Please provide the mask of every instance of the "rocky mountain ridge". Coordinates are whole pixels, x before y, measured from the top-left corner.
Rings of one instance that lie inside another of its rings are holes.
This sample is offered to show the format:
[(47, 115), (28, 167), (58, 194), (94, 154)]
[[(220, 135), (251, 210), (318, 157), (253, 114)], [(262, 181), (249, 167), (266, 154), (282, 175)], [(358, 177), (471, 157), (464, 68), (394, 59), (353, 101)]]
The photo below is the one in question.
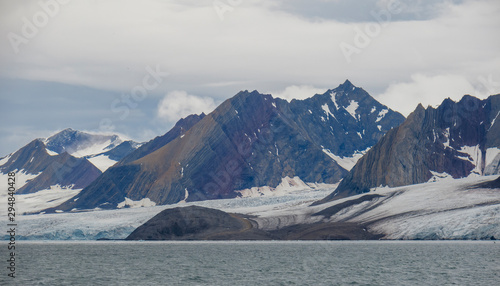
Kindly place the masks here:
[(127, 199), (133, 201), (150, 200), (157, 204), (169, 204), (181, 201), (193, 201), (235, 197), (239, 195), (238, 191), (258, 187), (276, 187), (286, 178), (297, 178), (306, 183), (336, 183), (345, 175), (359, 157), (388, 130), (400, 124), (405, 119), (402, 115), (391, 110), (376, 101), (365, 91), (347, 81), (337, 88), (305, 100), (294, 100), (290, 102), (257, 92), (242, 91), (224, 102), (211, 113), (197, 118), (182, 132), (177, 132), (164, 142), (149, 150), (139, 149), (123, 161), (108, 170), (79, 194), (75, 199), (57, 208), (64, 211), (75, 209), (114, 208)]
[(409, 115), (405, 122), (398, 127), (391, 130), (360, 160), (343, 180), (335, 191), (322, 202), (370, 191), (371, 188), (382, 186), (394, 187), (415, 184), (447, 178), (462, 178), (470, 176), (492, 175), (499, 174), (500, 164), (500, 121), (498, 121), (500, 113), (500, 95), (493, 95), (483, 100), (467, 95), (457, 102), (446, 98), (438, 108), (419, 106)]
[(64, 189), (83, 189), (96, 179), (102, 172), (139, 146), (136, 142), (122, 140), (118, 135), (103, 135), (86, 133), (67, 128), (46, 139), (36, 139), (17, 151), (1, 159), (0, 164), (0, 174), (6, 174), (10, 172), (16, 172), (18, 194), (29, 194), (56, 188)]

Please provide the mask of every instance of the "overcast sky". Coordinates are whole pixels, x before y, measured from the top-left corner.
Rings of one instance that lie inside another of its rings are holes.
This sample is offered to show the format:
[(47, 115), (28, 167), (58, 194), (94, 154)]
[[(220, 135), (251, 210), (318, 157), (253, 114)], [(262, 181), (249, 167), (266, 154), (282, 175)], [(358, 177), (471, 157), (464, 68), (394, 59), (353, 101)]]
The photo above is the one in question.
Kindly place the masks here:
[(466, 93), (482, 98), (500, 92), (500, 0), (470, 1), (318, 0), (312, 1), (286, 0), (155, 0), (143, 1), (121, 0), (99, 1), (58, 0), (13, 1), (0, 0), (0, 31), (4, 40), (0, 42), (0, 121), (0, 158), (12, 152), (38, 137), (45, 137), (67, 127), (96, 132), (113, 131), (139, 141), (146, 141), (169, 130), (178, 119), (191, 113), (209, 112), (224, 100), (243, 90), (256, 90), (285, 98), (304, 98), (337, 86), (346, 79), (367, 91), (378, 100), (406, 116), (421, 102), (425, 106), (438, 104), (445, 98), (459, 99)]

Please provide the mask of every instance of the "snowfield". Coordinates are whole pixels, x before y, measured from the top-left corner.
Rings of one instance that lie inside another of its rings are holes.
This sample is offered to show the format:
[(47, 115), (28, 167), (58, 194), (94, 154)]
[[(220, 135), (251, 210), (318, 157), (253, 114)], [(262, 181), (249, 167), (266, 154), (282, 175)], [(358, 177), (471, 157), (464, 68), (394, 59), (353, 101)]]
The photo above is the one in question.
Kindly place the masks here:
[[(176, 204), (174, 205), (72, 213), (24, 215), (16, 217), (19, 230), (18, 239), (91, 240), (102, 238), (121, 239), (126, 237), (136, 228), (163, 210), (169, 208), (195, 205), (223, 210), (229, 212), (251, 215), (260, 228), (269, 230), (299, 223), (330, 222), (353, 222), (365, 224), (369, 231), (382, 234), (384, 239), (479, 239), (500, 238), (500, 189), (473, 188), (477, 184), (495, 179), (499, 176), (471, 177), (457, 180), (449, 179), (415, 185), (393, 188), (377, 188), (368, 193), (346, 198), (316, 206), (309, 206), (312, 202), (322, 199), (333, 191), (335, 186), (315, 189), (307, 188), (301, 189), (295, 188), (288, 192), (282, 192), (281, 195), (252, 197)], [(350, 206), (342, 208), (328, 217), (312, 214), (342, 204)], [(377, 194), (381, 196), (356, 204), (347, 204), (347, 202), (369, 195)], [(22, 202), (22, 194), (17, 196)], [(7, 215), (1, 214), (3, 221)]]
[[(500, 189), (473, 188), (477, 184), (495, 179), (499, 176), (471, 177), (462, 179), (441, 181), (394, 188), (378, 188), (369, 193), (383, 196), (343, 209), (331, 217), (329, 221), (342, 221), (364, 223), (368, 224), (368, 229), (373, 232), (383, 234), (385, 239), (490, 239), (493, 235), (496, 239), (500, 238)], [(329, 206), (362, 197), (364, 195), (360, 195), (328, 203)]]

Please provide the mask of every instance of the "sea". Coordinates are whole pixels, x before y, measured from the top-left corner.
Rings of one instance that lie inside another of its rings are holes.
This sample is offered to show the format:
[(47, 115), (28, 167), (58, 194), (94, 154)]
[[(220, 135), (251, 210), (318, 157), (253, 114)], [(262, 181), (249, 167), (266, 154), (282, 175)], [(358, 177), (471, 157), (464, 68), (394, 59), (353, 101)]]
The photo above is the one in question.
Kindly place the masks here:
[(89, 242), (67, 241), (16, 241), (15, 278), (9, 276), (7, 242), (4, 246), (1, 251), (3, 264), (0, 285), (172, 285), (259, 285), (469, 285), (500, 285), (500, 242), (492, 241), (311, 241), (307, 242), (293, 241), (250, 242), (232, 241), (204, 242), (159, 242), (95, 241)]

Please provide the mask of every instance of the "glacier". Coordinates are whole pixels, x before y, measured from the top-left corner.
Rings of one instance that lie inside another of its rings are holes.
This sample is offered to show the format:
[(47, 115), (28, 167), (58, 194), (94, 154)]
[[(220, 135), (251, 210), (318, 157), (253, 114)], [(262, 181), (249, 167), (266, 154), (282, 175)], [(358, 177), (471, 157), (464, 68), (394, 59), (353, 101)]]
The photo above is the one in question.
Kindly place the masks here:
[[(324, 204), (311, 206), (313, 202), (320, 200), (332, 192), (335, 186), (319, 186), (313, 189), (306, 184), (292, 186), (290, 190), (281, 192), (273, 196), (264, 196), (182, 203), (167, 205), (111, 210), (22, 215), (16, 217), (19, 228), (17, 239), (44, 240), (75, 240), (124, 239), (135, 229), (163, 210), (170, 208), (194, 205), (222, 210), (227, 212), (250, 215), (260, 229), (272, 230), (295, 224), (325, 222), (352, 222), (365, 225), (368, 231), (383, 235), (382, 239), (401, 240), (428, 239), (500, 239), (500, 189), (476, 188), (478, 184), (496, 179), (499, 176), (481, 176), (458, 179), (447, 179), (415, 185), (392, 188), (386, 187), (373, 188), (370, 192), (329, 202)], [(379, 194), (377, 198), (350, 205), (342, 209), (329, 217), (314, 214), (331, 207), (363, 197), (368, 194)], [(6, 215), (2, 213), (0, 223), (6, 224)], [(24, 195), (15, 196), (21, 202)], [(5, 234), (2, 239), (8, 239)]]

